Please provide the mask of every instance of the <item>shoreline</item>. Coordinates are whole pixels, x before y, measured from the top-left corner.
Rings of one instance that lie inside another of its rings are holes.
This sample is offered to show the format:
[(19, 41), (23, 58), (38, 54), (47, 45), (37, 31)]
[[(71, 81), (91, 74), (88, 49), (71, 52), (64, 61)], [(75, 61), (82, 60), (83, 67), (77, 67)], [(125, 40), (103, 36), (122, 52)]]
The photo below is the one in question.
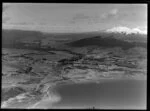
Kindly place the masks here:
[[(61, 99), (61, 95), (58, 91), (58, 89), (64, 86), (71, 85), (87, 84), (96, 83), (96, 84), (100, 84), (102, 83), (115, 81), (122, 80), (140, 81), (144, 81), (147, 82), (147, 77), (138, 79), (132, 78), (127, 78), (121, 77), (123, 78), (103, 78), (96, 80), (93, 79), (89, 80), (88, 79), (83, 81), (82, 79), (80, 82), (71, 81), (69, 80), (53, 83), (54, 84), (48, 83), (44, 84), (44, 87), (42, 89), (43, 96), (41, 100), (40, 98), (40, 101), (33, 103), (32, 106), (30, 105), (26, 108), (24, 109), (50, 109), (54, 107), (52, 106), (56, 103), (60, 102), (62, 98)], [(10, 107), (9, 106), (9, 99), (8, 101), (4, 101), (2, 105), (2, 108), (12, 108)], [(46, 108), (44, 107), (47, 103), (49, 107), (50, 106), (51, 107)], [(15, 98), (11, 98), (15, 100), (16, 96)], [(31, 102), (34, 102), (34, 100), (32, 101), (31, 99)], [(63, 84), (60, 83), (63, 82)], [(8, 102), (8, 106), (7, 104)], [(11, 102), (10, 103), (11, 105)], [(57, 110), (57, 107), (56, 108)]]

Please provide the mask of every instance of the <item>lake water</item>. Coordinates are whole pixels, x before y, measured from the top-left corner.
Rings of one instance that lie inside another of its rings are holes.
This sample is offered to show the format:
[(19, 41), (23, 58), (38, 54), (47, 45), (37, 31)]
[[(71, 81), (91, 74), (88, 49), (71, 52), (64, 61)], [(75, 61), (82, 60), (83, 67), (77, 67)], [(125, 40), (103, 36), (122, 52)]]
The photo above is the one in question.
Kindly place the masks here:
[(146, 80), (113, 80), (109, 81), (100, 83), (94, 83), (78, 84), (74, 84), (62, 85), (56, 88), (57, 91), (61, 98), (62, 99), (58, 102), (54, 104), (54, 107), (59, 108), (91, 108), (93, 107), (103, 109), (109, 109), (107, 108), (113, 109), (111, 108), (118, 109), (145, 109), (146, 107), (146, 96), (147, 85)]

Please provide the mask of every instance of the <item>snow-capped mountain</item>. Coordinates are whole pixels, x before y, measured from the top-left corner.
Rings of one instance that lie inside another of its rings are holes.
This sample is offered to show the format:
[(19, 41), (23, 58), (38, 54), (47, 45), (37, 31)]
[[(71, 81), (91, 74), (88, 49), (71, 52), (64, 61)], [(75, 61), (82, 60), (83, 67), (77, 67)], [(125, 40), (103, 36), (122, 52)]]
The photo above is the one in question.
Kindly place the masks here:
[(106, 32), (108, 32), (112, 33), (110, 32), (119, 33), (132, 34), (147, 34), (147, 30), (145, 29), (146, 30), (141, 30), (141, 29), (137, 27), (138, 28), (130, 28), (122, 26), (118, 26), (120, 27), (114, 27), (110, 29), (107, 29)]

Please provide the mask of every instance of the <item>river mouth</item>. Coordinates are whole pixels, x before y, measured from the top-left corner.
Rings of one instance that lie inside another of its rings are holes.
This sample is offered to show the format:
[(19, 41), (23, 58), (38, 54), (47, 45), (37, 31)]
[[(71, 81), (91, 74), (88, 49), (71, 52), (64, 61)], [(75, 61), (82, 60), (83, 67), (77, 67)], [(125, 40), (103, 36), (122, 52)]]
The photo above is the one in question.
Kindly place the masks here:
[(106, 82), (94, 83), (87, 83), (71, 84), (61, 85), (56, 88), (57, 91), (61, 97), (61, 100), (53, 105), (54, 108), (76, 108), (83, 109), (92, 108), (94, 107), (96, 109), (146, 109), (146, 84), (147, 86), (146, 80), (133, 80), (121, 79), (119, 80), (111, 80)]

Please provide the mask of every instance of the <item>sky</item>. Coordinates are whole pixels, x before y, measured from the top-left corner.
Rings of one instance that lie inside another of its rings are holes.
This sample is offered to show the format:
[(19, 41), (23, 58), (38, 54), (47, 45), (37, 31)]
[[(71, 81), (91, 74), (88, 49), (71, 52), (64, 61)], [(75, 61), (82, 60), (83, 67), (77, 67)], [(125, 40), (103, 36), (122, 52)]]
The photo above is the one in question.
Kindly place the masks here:
[(3, 3), (2, 24), (2, 28), (5, 29), (14, 29), (31, 30), (35, 30), (47, 32), (81, 32), (98, 31), (110, 29), (116, 27), (120, 27), (137, 28), (141, 30), (147, 30), (147, 4), (96, 4), (84, 3), (80, 4), (74, 3)]

